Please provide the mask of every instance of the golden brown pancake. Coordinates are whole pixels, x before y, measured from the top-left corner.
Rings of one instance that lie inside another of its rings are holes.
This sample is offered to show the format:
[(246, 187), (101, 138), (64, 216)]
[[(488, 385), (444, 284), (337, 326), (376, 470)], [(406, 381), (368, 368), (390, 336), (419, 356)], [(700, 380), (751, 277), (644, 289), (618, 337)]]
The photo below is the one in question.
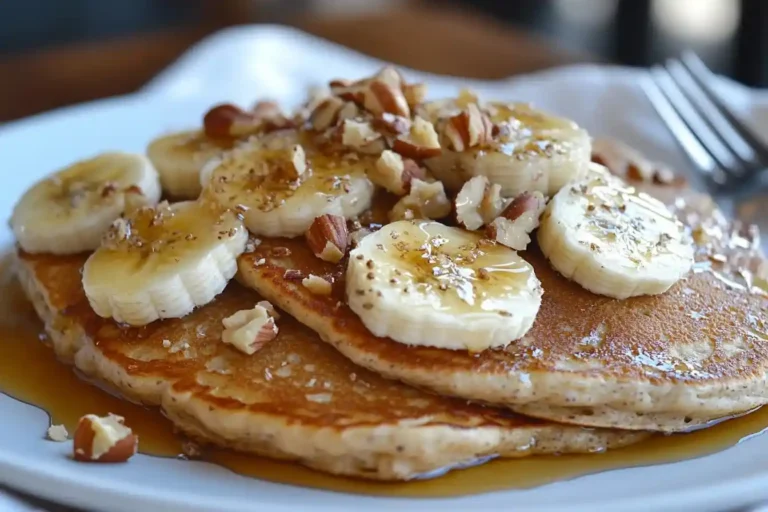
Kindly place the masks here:
[[(748, 252), (734, 236), (730, 248), (706, 241), (700, 248), (696, 270), (665, 294), (621, 300), (595, 295), (557, 273), (534, 245), (521, 255), (532, 264), (545, 292), (536, 323), (526, 336), (503, 349), (474, 353), (406, 345), (372, 335), (344, 302), (344, 262), (334, 266), (315, 259), (302, 240), (265, 240), (255, 253), (241, 256), (239, 278), (266, 298), (297, 317), (354, 362), (376, 372), (442, 394), (506, 406), (533, 416), (590, 426), (680, 431), (768, 403), (768, 319), (768, 298), (757, 289), (746, 290), (738, 264), (726, 272), (712, 248), (730, 249), (727, 260), (733, 262)], [(314, 296), (297, 281), (284, 279), (287, 268), (335, 278), (333, 297)], [(275, 256), (276, 247), (287, 247), (291, 254), (286, 257)], [(265, 265), (254, 265), (263, 257)]]
[(251, 453), (295, 461), (331, 473), (383, 480), (398, 480), (435, 474), (453, 467), (475, 463), (497, 456), (518, 457), (537, 453), (592, 452), (624, 445), (643, 439), (647, 434), (571, 427), (523, 417), (506, 410), (481, 406), (424, 392), (381, 377), (354, 364), (286, 314), (278, 320), (280, 335), (251, 357), (221, 343), (222, 319), (261, 300), (254, 292), (233, 283), (215, 301), (184, 318), (161, 321), (136, 329), (94, 315), (82, 291), (80, 270), (87, 256), (36, 256), (19, 254), (18, 271), (23, 286), (45, 324), (57, 354), (90, 377), (132, 400), (160, 407), (179, 429), (196, 440)]

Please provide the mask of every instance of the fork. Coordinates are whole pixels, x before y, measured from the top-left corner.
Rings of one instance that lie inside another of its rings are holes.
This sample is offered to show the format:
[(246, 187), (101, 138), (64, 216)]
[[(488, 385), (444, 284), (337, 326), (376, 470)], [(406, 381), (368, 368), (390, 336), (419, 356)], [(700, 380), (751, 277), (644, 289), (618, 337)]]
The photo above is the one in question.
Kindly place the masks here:
[[(694, 52), (686, 52), (678, 59), (669, 59), (664, 66), (654, 65), (642, 85), (649, 100), (672, 134), (691, 161), (709, 193), (727, 215), (748, 225), (756, 225), (761, 233), (768, 233), (768, 148), (723, 102), (712, 89), (713, 74)], [(768, 254), (768, 237), (764, 237), (762, 247), (763, 252)]]
[(687, 51), (678, 59), (669, 59), (664, 66), (658, 65), (651, 67), (650, 78), (643, 83), (644, 91), (654, 107), (682, 148), (687, 154), (709, 190), (715, 196), (729, 195), (750, 188), (762, 172), (768, 169), (768, 147), (725, 105), (712, 88), (713, 74), (695, 53)]

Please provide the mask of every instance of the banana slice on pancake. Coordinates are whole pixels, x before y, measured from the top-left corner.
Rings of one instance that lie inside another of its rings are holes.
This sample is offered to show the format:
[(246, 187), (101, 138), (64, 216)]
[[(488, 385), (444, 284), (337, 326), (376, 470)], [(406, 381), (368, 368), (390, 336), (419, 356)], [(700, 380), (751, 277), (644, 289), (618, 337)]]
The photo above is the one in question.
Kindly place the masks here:
[(587, 177), (570, 183), (554, 196), (543, 215), (538, 233), (538, 240), (542, 251), (556, 270), (594, 293), (620, 299), (641, 295), (651, 295), (664, 293), (691, 270), (694, 260), (694, 246), (684, 227), (663, 203), (629, 186), (599, 165), (593, 165)]
[(10, 225), (21, 248), (30, 253), (72, 254), (96, 249), (109, 226), (135, 201), (153, 204), (160, 200), (161, 190), (157, 173), (149, 160), (142, 155), (118, 152), (107, 152), (86, 160), (80, 161), (40, 181), (27, 190), (14, 208), (10, 221)]
[(492, 184), (501, 185), (503, 196), (514, 196), (526, 191), (538, 191), (551, 196), (568, 182), (584, 175), (590, 162), (591, 140), (587, 132), (570, 120), (550, 115), (524, 104), (495, 102), (480, 103), (471, 93), (463, 92), (457, 99), (437, 101), (423, 106), (424, 115), (436, 125), (442, 139), (443, 152), (438, 156), (424, 161), (428, 168), (452, 190), (458, 190), (469, 179), (475, 176), (486, 176)]
[(188, 201), (170, 205), (165, 201), (156, 206), (138, 209), (130, 215), (116, 220), (105, 236), (102, 245), (89, 257), (84, 266), (82, 279), (84, 291), (93, 309), (99, 316), (136, 326), (145, 325), (159, 319), (183, 317), (197, 307), (212, 301), (223, 289), (236, 272), (238, 256), (244, 252), (248, 234), (241, 221), (233, 212), (221, 210), (218, 206), (200, 201)]
[(160, 137), (152, 141), (147, 150), (147, 154), (159, 173), (162, 187), (166, 194), (179, 199), (194, 199), (201, 193), (200, 172), (206, 163), (232, 147), (234, 139), (216, 139), (206, 136), (202, 130), (191, 130), (174, 133)]
[(375, 157), (352, 155), (348, 158), (322, 154), (314, 145), (307, 134), (292, 130), (285, 130), (248, 141), (207, 164), (200, 175), (204, 190), (202, 196), (228, 208), (238, 208), (243, 214), (246, 227), (254, 234), (272, 237), (294, 237), (303, 235), (317, 217), (327, 214), (350, 218), (355, 217), (369, 209), (375, 186), (367, 179), (367, 171), (375, 166)]
[(504, 346), (521, 337), (532, 327), (541, 303), (542, 288), (531, 266), (510, 249), (483, 238), (478, 234), (430, 221), (399, 221), (383, 227), (378, 231), (365, 237), (350, 255), (346, 276), (348, 304), (373, 334), (407, 344), (477, 352), (485, 349)]

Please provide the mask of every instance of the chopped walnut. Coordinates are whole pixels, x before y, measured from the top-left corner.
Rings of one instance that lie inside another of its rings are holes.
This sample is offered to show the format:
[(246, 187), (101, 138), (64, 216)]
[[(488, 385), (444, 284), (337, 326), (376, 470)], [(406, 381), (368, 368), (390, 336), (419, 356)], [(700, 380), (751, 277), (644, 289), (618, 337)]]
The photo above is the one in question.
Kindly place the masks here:
[(592, 161), (605, 166), (613, 174), (633, 182), (652, 183), (660, 185), (680, 185), (684, 183), (683, 179), (676, 178), (674, 174), (669, 168), (645, 158), (639, 151), (617, 139), (593, 139), (592, 150)]
[(372, 126), (369, 122), (357, 121), (351, 119), (347, 119), (343, 121), (342, 130), (342, 145), (358, 150), (364, 149), (376, 140), (381, 138), (381, 134), (373, 130)]
[(302, 285), (312, 293), (318, 295), (330, 295), (332, 291), (332, 283), (322, 277), (310, 274), (302, 280)]
[(393, 144), (392, 149), (403, 156), (419, 160), (432, 157), (437, 156), (441, 153), (441, 148), (438, 135), (433, 124), (419, 116), (415, 116), (409, 134), (398, 137)]
[(503, 245), (519, 251), (525, 250), (531, 240), (529, 234), (538, 227), (540, 217), (546, 206), (547, 201), (541, 192), (525, 192), (516, 197), (498, 218), (489, 224), (487, 228), (487, 233), (490, 238)]
[(413, 159), (405, 159), (400, 155), (390, 150), (384, 150), (376, 163), (375, 168), (370, 170), (368, 174), (369, 179), (375, 184), (394, 194), (401, 196), (407, 194), (410, 189), (411, 181), (416, 178), (424, 180), (427, 176), (426, 170), (422, 169)]
[(458, 194), (455, 201), (457, 219), (459, 223), (469, 230), (475, 230), (491, 222), (502, 213), (508, 201), (501, 197), (501, 186), (497, 184), (491, 184), (485, 176), (475, 176), (466, 182)]
[(390, 220), (439, 219), (448, 216), (451, 212), (451, 203), (446, 194), (442, 182), (438, 181), (431, 183), (426, 182), (419, 179), (414, 179), (411, 184), (411, 189), (408, 195), (402, 198), (398, 201), (389, 214)]
[(275, 338), (279, 332), (274, 319), (270, 314), (268, 310), (257, 304), (252, 310), (242, 310), (222, 320), (224, 328), (222, 335), (222, 341), (233, 346), (246, 354), (251, 355), (262, 348), (267, 343)]

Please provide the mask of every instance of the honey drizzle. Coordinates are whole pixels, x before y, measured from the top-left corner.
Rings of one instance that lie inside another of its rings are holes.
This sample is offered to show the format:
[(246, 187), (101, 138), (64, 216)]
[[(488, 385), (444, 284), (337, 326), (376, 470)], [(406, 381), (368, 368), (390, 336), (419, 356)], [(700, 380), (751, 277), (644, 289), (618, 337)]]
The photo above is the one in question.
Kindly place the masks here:
[[(768, 407), (754, 413), (724, 422), (704, 430), (671, 436), (659, 435), (633, 446), (600, 454), (582, 455), (542, 456), (494, 461), (474, 468), (453, 471), (439, 478), (405, 483), (382, 483), (330, 476), (297, 465), (216, 449), (204, 449), (203, 460), (228, 468), (236, 473), (275, 482), (342, 492), (375, 495), (415, 497), (445, 497), (533, 487), (613, 469), (665, 463), (700, 457), (729, 447), (768, 428)], [(128, 425), (140, 436), (140, 453), (162, 457), (178, 457), (182, 450), (182, 439), (175, 435), (172, 424), (156, 410), (142, 407), (120, 399), (80, 379), (71, 368), (56, 360), (52, 350), (39, 340), (45, 340), (42, 326), (15, 279), (11, 279), (6, 271), (0, 284), (0, 328), (5, 337), (0, 343), (0, 392), (44, 410), (50, 415), (52, 424), (64, 424), (72, 434), (79, 418), (86, 413), (104, 414), (111, 412), (124, 416)], [(36, 436), (42, 435), (48, 425), (39, 425), (40, 432), (30, 432)]]

